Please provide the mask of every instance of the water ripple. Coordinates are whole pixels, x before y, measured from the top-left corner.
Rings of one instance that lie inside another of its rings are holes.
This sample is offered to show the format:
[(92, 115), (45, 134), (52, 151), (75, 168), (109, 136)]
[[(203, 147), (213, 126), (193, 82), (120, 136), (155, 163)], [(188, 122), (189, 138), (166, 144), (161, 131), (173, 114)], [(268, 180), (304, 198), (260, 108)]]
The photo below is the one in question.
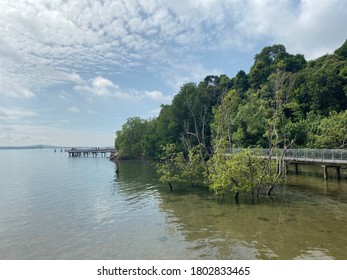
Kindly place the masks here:
[[(0, 187), (0, 259), (209, 259), (304, 258), (346, 258), (347, 204), (340, 200), (336, 201), (332, 195), (336, 192), (346, 194), (343, 182), (320, 186), (321, 194), (317, 195), (310, 190), (320, 183), (315, 180), (301, 190), (302, 184), (287, 192), (285, 199), (277, 197), (274, 201), (264, 200), (255, 204), (249, 203), (241, 197), (242, 202), (239, 206), (232, 202), (217, 203), (213, 194), (201, 188), (175, 187), (173, 193), (168, 192), (167, 186), (159, 185), (155, 173), (146, 162), (122, 162), (122, 172), (116, 175), (114, 164), (103, 158), (69, 158), (65, 153), (54, 153), (48, 150), (34, 151), (13, 151), (6, 153), (0, 152), (0, 175), (2, 179)], [(327, 198), (323, 192), (329, 193)]]

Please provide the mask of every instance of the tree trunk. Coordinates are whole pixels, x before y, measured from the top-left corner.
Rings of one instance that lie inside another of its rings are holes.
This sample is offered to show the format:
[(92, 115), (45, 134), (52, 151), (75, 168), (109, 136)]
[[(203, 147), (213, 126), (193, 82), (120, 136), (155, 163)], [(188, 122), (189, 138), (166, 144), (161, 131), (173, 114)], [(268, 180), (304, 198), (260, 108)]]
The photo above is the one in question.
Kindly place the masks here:
[(235, 194), (235, 201), (238, 205), (239, 203), (239, 192), (238, 190)]
[(168, 182), (170, 191), (171, 193), (173, 190), (173, 186), (172, 188), (171, 182)]
[(115, 161), (116, 167), (116, 174), (119, 174), (119, 166), (118, 157)]
[(259, 197), (261, 186), (258, 186), (257, 191), (257, 196), (259, 199)]
[(271, 196), (271, 194), (275, 187), (274, 185), (270, 185), (269, 190), (268, 188), (267, 195), (270, 196)]

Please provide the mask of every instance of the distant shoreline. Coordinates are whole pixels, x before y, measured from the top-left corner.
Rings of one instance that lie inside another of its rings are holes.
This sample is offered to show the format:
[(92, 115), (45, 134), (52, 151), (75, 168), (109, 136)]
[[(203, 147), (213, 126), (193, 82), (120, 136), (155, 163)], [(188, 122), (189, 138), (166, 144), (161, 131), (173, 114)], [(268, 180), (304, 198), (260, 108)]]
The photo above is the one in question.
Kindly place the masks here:
[(35, 149), (44, 149), (63, 148), (58, 146), (42, 145), (32, 145), (30, 146), (0, 146), (0, 150), (18, 150)]

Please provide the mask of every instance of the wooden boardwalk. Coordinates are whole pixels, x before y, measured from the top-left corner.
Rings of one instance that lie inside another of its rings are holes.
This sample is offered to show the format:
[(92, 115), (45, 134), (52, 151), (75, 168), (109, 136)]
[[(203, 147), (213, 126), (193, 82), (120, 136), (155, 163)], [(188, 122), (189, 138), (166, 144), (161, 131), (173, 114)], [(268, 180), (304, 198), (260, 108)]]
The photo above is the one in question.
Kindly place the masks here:
[(106, 147), (101, 148), (97, 147), (93, 147), (91, 148), (75, 148), (67, 149), (66, 152), (68, 152), (69, 156), (72, 157), (78, 157), (82, 156), (87, 157), (90, 155), (94, 156), (92, 157), (96, 157), (99, 155), (104, 157), (108, 155), (109, 154), (110, 155), (116, 152), (116, 148)]
[(347, 168), (347, 150), (339, 149), (341, 150), (325, 149), (289, 149), (285, 154), (285, 161), (290, 164), (295, 164), (295, 171), (298, 175), (298, 165), (302, 164), (321, 165), (323, 169), (323, 175), (325, 180), (329, 179), (328, 178), (328, 168), (332, 168), (336, 170), (336, 176), (339, 181), (341, 178), (341, 168)]
[[(287, 165), (294, 164), (295, 168), (296, 174), (298, 174), (298, 165), (302, 164), (321, 165), (323, 169), (324, 180), (328, 178), (328, 168), (332, 168), (336, 169), (336, 174), (337, 180), (341, 178), (341, 168), (347, 168), (347, 149), (287, 149), (284, 154), (284, 160)], [(281, 155), (282, 151), (280, 150), (276, 150), (272, 152), (271, 157), (275, 159), (276, 157)], [(270, 149), (259, 149), (264, 155), (264, 157), (270, 157)], [(241, 149), (233, 149), (233, 153), (238, 151)], [(255, 149), (254, 149), (254, 151), (260, 151)]]

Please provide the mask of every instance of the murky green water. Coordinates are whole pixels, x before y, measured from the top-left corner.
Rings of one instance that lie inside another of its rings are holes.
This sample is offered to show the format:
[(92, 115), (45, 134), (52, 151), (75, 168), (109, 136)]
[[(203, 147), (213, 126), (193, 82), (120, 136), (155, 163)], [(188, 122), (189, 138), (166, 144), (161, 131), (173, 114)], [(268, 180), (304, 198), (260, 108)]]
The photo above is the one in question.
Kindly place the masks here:
[(287, 189), (276, 189), (273, 199), (262, 197), (258, 200), (246, 195), (241, 195), (240, 204), (236, 204), (231, 196), (227, 196), (221, 204), (207, 188), (198, 187), (174, 186), (174, 192), (170, 193), (167, 186), (160, 184), (151, 163), (142, 161), (121, 161), (120, 174), (115, 174), (115, 165), (104, 158), (69, 158), (65, 153), (55, 153), (49, 150), (35, 151), (0, 151), (0, 171), (3, 179), (0, 188), (0, 259), (347, 259), (347, 190), (346, 169), (342, 173), (343, 180), (338, 181), (333, 178), (323, 181), (321, 167), (300, 167), (300, 175), (296, 176), (290, 170)]

